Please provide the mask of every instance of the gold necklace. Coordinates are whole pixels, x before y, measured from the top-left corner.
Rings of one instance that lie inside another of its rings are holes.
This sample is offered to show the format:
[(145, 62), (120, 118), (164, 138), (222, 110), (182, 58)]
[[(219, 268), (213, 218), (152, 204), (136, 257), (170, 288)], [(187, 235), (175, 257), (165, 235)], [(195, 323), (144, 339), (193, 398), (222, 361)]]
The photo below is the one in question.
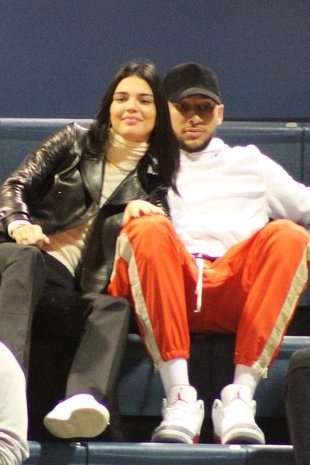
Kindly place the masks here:
[(120, 170), (119, 171), (124, 174), (128, 174), (130, 170), (122, 168), (118, 165), (114, 163), (110, 160), (107, 157), (106, 160), (110, 166), (111, 165), (114, 169)]

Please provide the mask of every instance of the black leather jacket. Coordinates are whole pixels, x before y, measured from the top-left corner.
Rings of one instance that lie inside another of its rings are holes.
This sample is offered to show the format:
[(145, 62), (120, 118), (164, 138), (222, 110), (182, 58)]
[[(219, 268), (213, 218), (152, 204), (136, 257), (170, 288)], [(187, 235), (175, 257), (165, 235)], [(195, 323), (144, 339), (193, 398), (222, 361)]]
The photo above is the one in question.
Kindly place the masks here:
[(8, 225), (13, 221), (26, 219), (32, 223), (41, 225), (45, 234), (52, 234), (72, 228), (88, 221), (94, 214), (93, 203), (98, 207), (94, 210), (97, 215), (92, 232), (86, 244), (81, 265), (78, 274), (81, 288), (86, 291), (104, 291), (109, 281), (114, 259), (116, 239), (120, 229), (124, 210), (129, 201), (136, 199), (144, 199), (163, 207), (168, 214), (165, 189), (159, 185), (158, 176), (147, 172), (140, 166), (126, 177), (103, 206), (99, 208), (105, 162), (105, 152), (94, 151), (89, 141), (89, 130), (74, 123), (57, 132), (35, 151), (30, 153), (14, 172), (5, 181), (0, 190), (0, 216), (2, 240), (10, 240), (7, 234)]

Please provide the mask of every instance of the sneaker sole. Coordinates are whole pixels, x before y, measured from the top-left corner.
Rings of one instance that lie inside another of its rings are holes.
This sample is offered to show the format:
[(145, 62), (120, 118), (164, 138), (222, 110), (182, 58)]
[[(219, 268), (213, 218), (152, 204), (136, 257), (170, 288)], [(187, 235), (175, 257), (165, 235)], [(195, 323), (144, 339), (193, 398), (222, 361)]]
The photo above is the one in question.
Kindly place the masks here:
[(265, 445), (265, 438), (263, 432), (258, 428), (256, 428), (251, 425), (237, 428), (235, 427), (225, 432), (220, 440), (220, 443), (225, 444), (250, 444)]
[(102, 406), (102, 411), (90, 408), (83, 408), (76, 410), (66, 419), (62, 419), (47, 415), (44, 419), (44, 426), (55, 436), (61, 438), (86, 438), (95, 437), (102, 433), (105, 430), (109, 423), (109, 411)]
[(164, 443), (182, 443), (191, 444), (199, 442), (199, 436), (193, 436), (188, 430), (178, 427), (168, 428), (164, 427), (154, 431), (151, 438), (151, 442)]

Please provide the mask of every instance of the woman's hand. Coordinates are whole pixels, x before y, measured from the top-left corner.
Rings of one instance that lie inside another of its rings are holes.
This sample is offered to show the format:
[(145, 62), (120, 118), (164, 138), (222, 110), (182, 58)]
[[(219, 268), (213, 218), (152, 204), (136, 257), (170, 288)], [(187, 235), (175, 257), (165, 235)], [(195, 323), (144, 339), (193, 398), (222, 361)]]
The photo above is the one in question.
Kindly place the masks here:
[(131, 218), (137, 218), (144, 215), (161, 215), (166, 216), (166, 214), (162, 208), (154, 205), (149, 202), (142, 200), (134, 200), (129, 202), (125, 209), (124, 214), (122, 225), (124, 226)]
[(20, 226), (13, 231), (12, 236), (14, 240), (15, 240), (17, 244), (26, 245), (30, 245), (38, 247), (39, 249), (43, 249), (44, 245), (50, 243), (49, 239), (43, 232), (41, 226), (32, 224), (28, 224), (26, 225)]

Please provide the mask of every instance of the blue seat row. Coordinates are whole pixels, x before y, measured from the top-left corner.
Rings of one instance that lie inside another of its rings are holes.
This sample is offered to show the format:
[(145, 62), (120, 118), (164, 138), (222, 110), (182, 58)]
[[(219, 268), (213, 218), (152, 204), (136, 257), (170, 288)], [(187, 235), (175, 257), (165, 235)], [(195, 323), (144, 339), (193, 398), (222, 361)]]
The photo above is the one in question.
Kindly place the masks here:
[(142, 443), (138, 444), (126, 443), (86, 443), (69, 445), (60, 443), (48, 444), (41, 444), (37, 442), (30, 442), (31, 455), (24, 465), (54, 465), (58, 463), (62, 465), (135, 465), (147, 464), (166, 465), (259, 465), (294, 465), (293, 450), (291, 446), (231, 446), (209, 445), (161, 444), (150, 444)]
[[(225, 121), (218, 129), (218, 135), (231, 145), (240, 145), (255, 144), (266, 154), (282, 165), (295, 179), (310, 184), (310, 156), (310, 130), (310, 123), (260, 122)], [(42, 140), (61, 127), (73, 121), (68, 119), (30, 119), (0, 118), (0, 184), (17, 165), (27, 152), (37, 147)], [(75, 121), (82, 125), (89, 126), (91, 119), (76, 119)]]

